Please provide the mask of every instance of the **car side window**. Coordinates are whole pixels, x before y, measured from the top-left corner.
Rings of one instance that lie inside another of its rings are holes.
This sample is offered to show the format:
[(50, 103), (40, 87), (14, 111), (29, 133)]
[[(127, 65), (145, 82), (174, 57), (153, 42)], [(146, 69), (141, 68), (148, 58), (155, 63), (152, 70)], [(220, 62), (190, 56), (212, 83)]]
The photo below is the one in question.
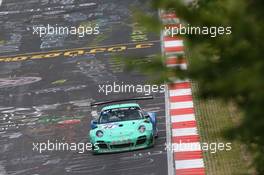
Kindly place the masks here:
[(99, 123), (107, 123), (108, 121), (108, 117), (107, 113), (101, 113), (101, 115), (99, 119)]

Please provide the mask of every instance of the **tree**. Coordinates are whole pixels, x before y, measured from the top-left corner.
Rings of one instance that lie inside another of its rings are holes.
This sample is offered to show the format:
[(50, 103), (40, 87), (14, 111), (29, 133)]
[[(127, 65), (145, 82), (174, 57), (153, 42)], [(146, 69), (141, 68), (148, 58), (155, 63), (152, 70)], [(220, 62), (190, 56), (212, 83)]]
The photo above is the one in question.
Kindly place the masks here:
[[(243, 118), (239, 126), (229, 131), (226, 135), (229, 139), (237, 139), (245, 143), (251, 152), (254, 159), (254, 164), (259, 175), (264, 173), (264, 109), (264, 60), (262, 51), (264, 50), (264, 23), (263, 19), (264, 9), (264, 1), (260, 0), (242, 0), (238, 1), (230, 0), (200, 0), (194, 5), (188, 6), (179, 0), (153, 0), (151, 4), (153, 8), (157, 10), (161, 9), (175, 11), (178, 17), (184, 21), (185, 25), (193, 26), (208, 27), (218, 26), (231, 27), (232, 34), (226, 35), (220, 35), (213, 37), (206, 35), (196, 35), (192, 34), (182, 35), (187, 43), (187, 50), (189, 65), (188, 70), (182, 71), (174, 68), (172, 70), (163, 66), (162, 59), (155, 59), (152, 64), (142, 64), (140, 68), (149, 72), (154, 71), (159, 71), (161, 76), (161, 80), (167, 79), (171, 75), (183, 77), (188, 77), (198, 83), (200, 88), (200, 95), (205, 98), (212, 97), (221, 99), (225, 101), (232, 101), (239, 109), (243, 114)], [(153, 16), (148, 16), (136, 11), (135, 15), (137, 20), (144, 25), (151, 31), (160, 31), (162, 27), (157, 18)]]

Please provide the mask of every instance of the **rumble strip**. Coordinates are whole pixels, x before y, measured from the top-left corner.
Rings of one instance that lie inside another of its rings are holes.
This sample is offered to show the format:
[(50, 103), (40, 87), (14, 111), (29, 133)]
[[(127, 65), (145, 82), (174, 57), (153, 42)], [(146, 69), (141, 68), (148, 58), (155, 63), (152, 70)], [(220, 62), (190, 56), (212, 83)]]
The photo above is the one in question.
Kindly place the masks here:
[[(169, 171), (168, 170), (169, 175), (175, 174), (178, 175), (205, 175), (205, 168), (204, 164), (203, 155), (200, 144), (200, 140), (195, 117), (195, 113), (192, 95), (191, 82), (187, 80), (188, 81), (177, 81), (177, 80), (167, 86), (166, 99), (166, 107), (167, 111), (166, 116), (170, 126), (167, 125), (167, 129), (171, 130), (166, 132), (171, 133), (170, 137), (167, 142)], [(184, 53), (184, 43), (182, 39), (169, 37), (164, 30), (162, 36), (162, 46), (163, 54), (166, 58), (166, 65), (169, 67), (173, 67), (177, 66), (183, 69), (187, 69), (187, 65)], [(164, 25), (167, 26), (177, 26), (180, 21), (174, 13), (160, 12), (160, 16)], [(169, 152), (173, 155), (171, 157)]]

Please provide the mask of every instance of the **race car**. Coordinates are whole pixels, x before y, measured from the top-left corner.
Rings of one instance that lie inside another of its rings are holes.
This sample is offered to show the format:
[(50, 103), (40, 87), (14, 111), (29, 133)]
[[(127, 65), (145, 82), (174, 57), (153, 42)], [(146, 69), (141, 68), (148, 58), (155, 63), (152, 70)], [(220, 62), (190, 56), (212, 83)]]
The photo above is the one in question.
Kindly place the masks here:
[[(98, 118), (91, 121), (91, 129), (89, 135), (89, 139), (93, 146), (93, 154), (109, 153), (127, 151), (136, 150), (150, 147), (154, 146), (154, 138), (158, 136), (157, 123), (156, 114), (153, 112), (147, 112), (142, 109), (141, 108), (138, 103), (121, 103), (104, 106), (101, 110)], [(125, 101), (153, 99), (153, 96), (145, 96), (143, 97), (139, 97), (127, 99), (111, 101), (93, 103), (90, 105), (94, 106)]]

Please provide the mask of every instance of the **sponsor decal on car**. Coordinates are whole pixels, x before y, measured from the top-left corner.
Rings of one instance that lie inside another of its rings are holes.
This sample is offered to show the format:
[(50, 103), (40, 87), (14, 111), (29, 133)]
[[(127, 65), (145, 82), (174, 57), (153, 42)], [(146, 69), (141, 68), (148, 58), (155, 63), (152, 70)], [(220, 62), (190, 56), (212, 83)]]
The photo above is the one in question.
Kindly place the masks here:
[(102, 129), (112, 129), (118, 127), (119, 123), (106, 123), (108, 124), (103, 124), (102, 127)]

